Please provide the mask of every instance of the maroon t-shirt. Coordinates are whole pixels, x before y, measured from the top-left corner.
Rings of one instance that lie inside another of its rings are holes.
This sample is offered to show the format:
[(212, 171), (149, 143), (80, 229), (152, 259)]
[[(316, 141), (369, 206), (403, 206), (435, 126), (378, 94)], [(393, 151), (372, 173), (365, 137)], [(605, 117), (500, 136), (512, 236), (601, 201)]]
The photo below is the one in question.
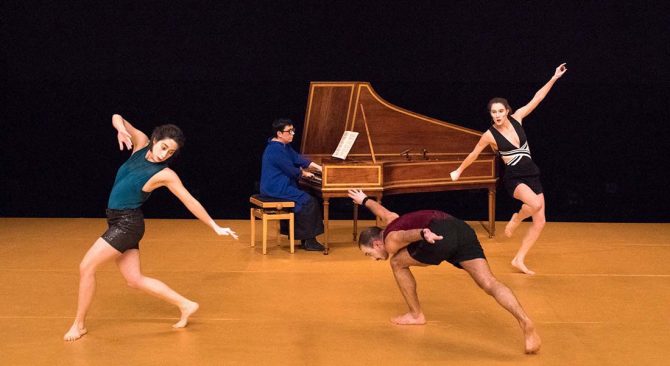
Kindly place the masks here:
[(393, 221), (384, 229), (383, 238), (385, 241), (386, 236), (393, 231), (419, 229), (428, 227), (433, 219), (450, 219), (452, 216), (444, 212), (436, 210), (419, 210), (402, 215)]

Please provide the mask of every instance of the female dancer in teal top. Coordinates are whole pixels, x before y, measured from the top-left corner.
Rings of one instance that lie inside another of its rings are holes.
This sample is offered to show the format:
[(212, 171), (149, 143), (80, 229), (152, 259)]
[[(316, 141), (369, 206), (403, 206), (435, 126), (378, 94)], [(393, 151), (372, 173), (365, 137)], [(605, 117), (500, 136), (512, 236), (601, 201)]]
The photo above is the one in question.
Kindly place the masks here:
[(176, 125), (164, 125), (155, 128), (150, 139), (142, 132), (137, 129), (116, 113), (112, 118), (112, 123), (118, 132), (119, 150), (126, 148), (133, 151), (131, 156), (119, 169), (108, 201), (107, 218), (109, 228), (89, 249), (80, 264), (80, 277), (77, 313), (73, 324), (64, 336), (64, 341), (74, 341), (86, 334), (85, 318), (95, 292), (95, 274), (98, 266), (114, 258), (118, 267), (130, 287), (137, 288), (162, 299), (178, 307), (181, 313), (180, 320), (172, 326), (180, 329), (187, 325), (189, 316), (199, 309), (199, 305), (177, 293), (161, 281), (143, 275), (140, 270), (139, 243), (144, 233), (144, 221), (140, 207), (148, 198), (151, 192), (160, 187), (166, 187), (199, 219), (214, 230), (219, 235), (230, 235), (237, 239), (237, 235), (230, 229), (218, 226), (203, 207), (186, 189), (175, 172), (167, 167), (168, 160), (183, 146), (184, 138), (182, 131)]

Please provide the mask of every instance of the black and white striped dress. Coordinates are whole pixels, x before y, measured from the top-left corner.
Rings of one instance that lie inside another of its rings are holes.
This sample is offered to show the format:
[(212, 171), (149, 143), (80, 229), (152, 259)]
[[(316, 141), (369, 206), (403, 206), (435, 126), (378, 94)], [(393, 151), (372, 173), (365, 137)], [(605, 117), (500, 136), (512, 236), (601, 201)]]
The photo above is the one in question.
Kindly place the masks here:
[(505, 164), (505, 170), (503, 182), (510, 195), (513, 195), (514, 190), (519, 183), (525, 183), (536, 193), (542, 193), (542, 188), (539, 181), (540, 170), (532, 159), (530, 150), (526, 135), (522, 125), (510, 116), (509, 119), (519, 138), (520, 147), (516, 147), (493, 126), (489, 128), (496, 142), (498, 148), (498, 152)]

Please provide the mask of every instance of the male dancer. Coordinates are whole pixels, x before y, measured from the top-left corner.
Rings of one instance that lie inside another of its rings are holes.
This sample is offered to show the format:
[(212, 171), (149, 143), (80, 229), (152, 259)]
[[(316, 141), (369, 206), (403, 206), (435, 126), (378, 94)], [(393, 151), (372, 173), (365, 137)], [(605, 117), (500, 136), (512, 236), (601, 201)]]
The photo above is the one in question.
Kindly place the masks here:
[(443, 261), (447, 261), (458, 268), (464, 269), (485, 292), (495, 298), (497, 302), (517, 319), (523, 331), (525, 340), (525, 352), (529, 354), (539, 352), (541, 341), (532, 321), (527, 315), (511, 290), (495, 278), (491, 272), (480, 244), (473, 230), (466, 223), (443, 212), (434, 210), (415, 211), (401, 216), (388, 210), (376, 201), (370, 200), (362, 190), (349, 190), (349, 196), (358, 204), (366, 207), (387, 224), (386, 228), (371, 227), (363, 231), (359, 238), (359, 247), (364, 254), (376, 260), (385, 260), (391, 258), (390, 262), (396, 281), (409, 308), (409, 312), (391, 320), (394, 324), (405, 325), (418, 325), (425, 324), (425, 317), (421, 309), (416, 289), (416, 282), (409, 268), (411, 266), (439, 265)]

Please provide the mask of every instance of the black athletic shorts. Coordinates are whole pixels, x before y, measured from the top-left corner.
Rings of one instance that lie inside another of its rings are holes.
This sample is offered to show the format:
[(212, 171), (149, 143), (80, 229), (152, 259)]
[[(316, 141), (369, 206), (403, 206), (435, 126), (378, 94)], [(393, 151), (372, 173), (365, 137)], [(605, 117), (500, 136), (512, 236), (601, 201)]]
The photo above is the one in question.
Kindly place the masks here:
[(101, 237), (108, 243), (117, 250), (122, 253), (130, 249), (139, 249), (139, 243), (143, 236), (145, 231), (144, 218), (141, 209), (125, 209), (121, 210), (111, 209), (106, 210), (108, 229)]
[(543, 189), (541, 184), (539, 175), (535, 175), (533, 176), (523, 176), (504, 179), (504, 184), (505, 188), (510, 196), (514, 198), (514, 192), (517, 186), (522, 183), (527, 185), (535, 194), (539, 194), (543, 193)]
[(462, 268), (459, 263), (463, 261), (479, 258), (487, 259), (473, 229), (466, 223), (458, 219), (451, 218), (433, 220), (429, 226), (432, 232), (443, 236), (443, 239), (431, 244), (422, 240), (410, 244), (407, 248), (409, 255), (414, 259), (425, 264), (438, 265), (443, 261), (446, 261), (458, 268)]

